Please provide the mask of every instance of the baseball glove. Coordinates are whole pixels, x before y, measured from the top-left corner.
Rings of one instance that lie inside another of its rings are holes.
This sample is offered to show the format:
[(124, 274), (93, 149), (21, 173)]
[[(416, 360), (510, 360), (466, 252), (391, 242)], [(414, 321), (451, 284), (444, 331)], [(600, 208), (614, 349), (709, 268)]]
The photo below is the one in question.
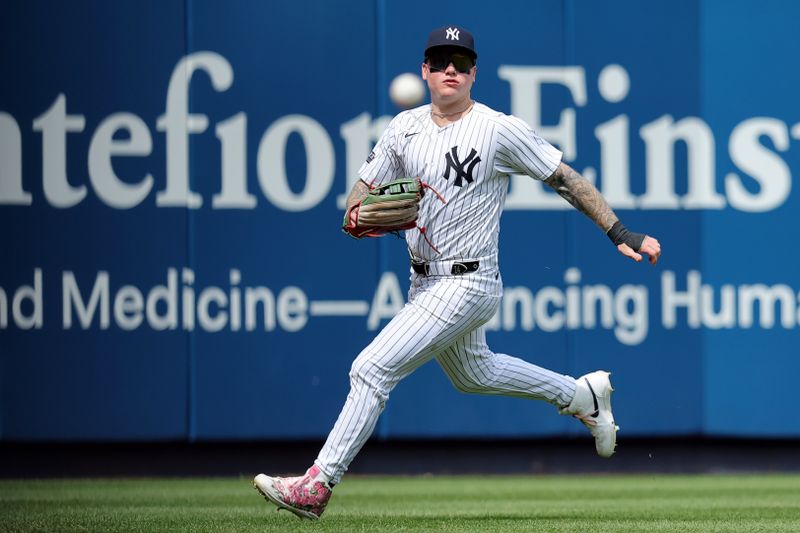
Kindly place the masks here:
[(416, 227), (419, 204), (424, 189), (417, 178), (407, 178), (392, 181), (372, 188), (363, 200), (346, 211), (343, 222), (342, 230), (354, 238), (371, 237), (379, 237), (388, 233), (396, 232)]

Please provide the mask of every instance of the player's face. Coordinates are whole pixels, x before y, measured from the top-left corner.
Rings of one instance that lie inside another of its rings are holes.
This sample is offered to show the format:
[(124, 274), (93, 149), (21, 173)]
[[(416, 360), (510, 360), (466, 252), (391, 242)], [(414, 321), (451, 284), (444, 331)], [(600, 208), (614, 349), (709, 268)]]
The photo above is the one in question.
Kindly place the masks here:
[(456, 101), (469, 96), (471, 88), (475, 80), (477, 68), (474, 64), (472, 58), (460, 52), (456, 49), (442, 48), (431, 53), (427, 61), (422, 64), (422, 76), (427, 82), (433, 100), (450, 101)]

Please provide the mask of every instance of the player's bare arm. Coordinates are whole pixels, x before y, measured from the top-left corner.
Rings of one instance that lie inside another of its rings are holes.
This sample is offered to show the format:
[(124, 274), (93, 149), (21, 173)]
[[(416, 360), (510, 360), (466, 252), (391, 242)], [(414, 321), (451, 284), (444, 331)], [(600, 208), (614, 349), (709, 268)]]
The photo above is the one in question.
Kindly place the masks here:
[(544, 181), (561, 196), (577, 209), (586, 215), (601, 228), (604, 232), (608, 232), (618, 219), (608, 204), (597, 189), (586, 179), (568, 165), (562, 162), (551, 176)]
[(562, 162), (555, 171), (545, 182), (561, 196), (577, 209), (583, 213), (602, 229), (615, 242), (620, 253), (638, 262), (642, 260), (642, 253), (647, 254), (651, 263), (655, 265), (660, 257), (661, 251), (659, 242), (653, 237), (630, 232), (623, 227), (618, 218), (596, 187), (568, 165)]

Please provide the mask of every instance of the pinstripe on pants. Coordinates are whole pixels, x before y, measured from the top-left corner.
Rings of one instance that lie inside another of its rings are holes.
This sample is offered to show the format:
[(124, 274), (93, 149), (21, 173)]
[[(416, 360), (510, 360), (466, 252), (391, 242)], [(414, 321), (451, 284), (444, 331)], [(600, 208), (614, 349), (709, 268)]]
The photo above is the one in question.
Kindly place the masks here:
[(403, 379), (424, 363), (435, 357), (456, 388), (464, 392), (512, 396), (544, 400), (559, 406), (568, 405), (575, 391), (575, 379), (548, 370), (511, 356), (493, 353), (486, 343), (484, 325), (494, 314), (499, 304), (502, 289), (496, 269), (482, 269), (482, 271), (462, 276), (422, 276), (414, 274), (408, 302), (354, 361), (350, 374), (351, 388), (344, 406), (315, 463), (334, 483), (338, 483), (351, 462), (372, 433), (392, 389)]

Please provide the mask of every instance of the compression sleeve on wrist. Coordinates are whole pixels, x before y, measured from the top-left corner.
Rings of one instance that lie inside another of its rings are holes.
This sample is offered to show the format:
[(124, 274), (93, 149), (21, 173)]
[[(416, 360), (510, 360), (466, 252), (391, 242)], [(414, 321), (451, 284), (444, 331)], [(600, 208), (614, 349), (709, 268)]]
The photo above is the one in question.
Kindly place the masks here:
[(607, 235), (609, 238), (615, 245), (626, 244), (635, 251), (638, 252), (642, 245), (646, 234), (631, 232), (625, 228), (619, 220), (608, 230)]

